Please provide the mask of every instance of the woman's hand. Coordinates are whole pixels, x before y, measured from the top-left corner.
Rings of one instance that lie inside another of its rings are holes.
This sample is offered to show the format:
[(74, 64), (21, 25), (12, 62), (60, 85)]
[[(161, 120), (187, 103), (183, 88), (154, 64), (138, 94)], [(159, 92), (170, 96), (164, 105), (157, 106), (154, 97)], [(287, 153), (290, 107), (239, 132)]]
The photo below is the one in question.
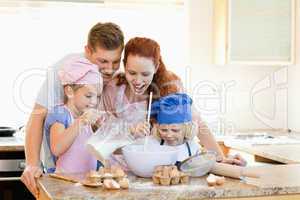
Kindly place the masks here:
[(142, 122), (132, 126), (130, 129), (130, 133), (136, 138), (139, 138), (144, 137), (148, 135), (150, 135), (150, 124), (148, 122), (144, 121), (145, 122)]
[(234, 165), (242, 166), (246, 166), (247, 165), (247, 161), (239, 154), (234, 154), (236, 155), (230, 155), (226, 158), (222, 158), (224, 159), (220, 162)]
[(95, 132), (104, 124), (105, 118), (102, 114), (99, 118), (98, 116), (98, 119), (94, 122), (96, 123), (91, 124), (93, 125), (91, 126), (93, 131)]

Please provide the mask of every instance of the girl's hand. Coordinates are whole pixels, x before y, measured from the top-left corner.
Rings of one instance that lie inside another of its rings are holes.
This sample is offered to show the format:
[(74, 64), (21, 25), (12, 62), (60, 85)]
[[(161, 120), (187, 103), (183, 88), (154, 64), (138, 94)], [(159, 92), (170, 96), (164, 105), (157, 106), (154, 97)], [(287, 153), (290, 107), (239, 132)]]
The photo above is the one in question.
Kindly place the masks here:
[(130, 132), (135, 138), (139, 138), (144, 137), (148, 135), (150, 135), (150, 124), (148, 122), (144, 121), (144, 122), (139, 123), (135, 125), (130, 128)]
[(85, 125), (92, 124), (94, 124), (100, 116), (99, 115), (99, 114), (96, 109), (89, 109), (87, 110), (79, 117), (81, 122)]
[(102, 114), (100, 117), (99, 116), (95, 123), (92, 124), (92, 128), (94, 132), (98, 130), (103, 124), (105, 120), (105, 118)]
[(247, 161), (243, 158), (242, 157), (241, 155), (237, 154), (233, 155), (233, 156), (231, 155), (226, 158), (222, 158), (224, 159), (220, 162), (234, 165), (242, 166), (246, 166), (247, 165)]

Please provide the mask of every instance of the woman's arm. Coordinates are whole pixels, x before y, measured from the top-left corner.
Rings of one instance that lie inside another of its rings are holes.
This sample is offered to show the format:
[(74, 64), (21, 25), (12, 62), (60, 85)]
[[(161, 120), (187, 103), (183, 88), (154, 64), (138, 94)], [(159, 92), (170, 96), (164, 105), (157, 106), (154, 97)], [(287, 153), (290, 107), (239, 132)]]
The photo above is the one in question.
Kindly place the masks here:
[(222, 150), (219, 145), (215, 139), (215, 138), (206, 124), (205, 121), (203, 121), (199, 113), (195, 107), (196, 106), (192, 106), (192, 120), (198, 125), (198, 129), (197, 136), (200, 141), (200, 144), (204, 147), (209, 150), (212, 150), (216, 152), (218, 157), (217, 156), (217, 160), (223, 160), (225, 157)]
[[(197, 135), (200, 141), (200, 144), (207, 149), (215, 151), (217, 154), (217, 160), (223, 160), (225, 157), (222, 150), (219, 145), (215, 139), (215, 138), (204, 121), (200, 118), (200, 116), (195, 117), (196, 119), (197, 117), (197, 121), (199, 132), (198, 130), (198, 135)], [(193, 117), (194, 119), (194, 115)]]
[(217, 161), (225, 163), (237, 165), (244, 166), (247, 164), (246, 160), (244, 159), (239, 155), (238, 154), (233, 156), (225, 157), (222, 150), (211, 132), (206, 124), (201, 118), (199, 113), (194, 106), (193, 108), (192, 106), (192, 110), (193, 114), (192, 117), (195, 122), (197, 123), (198, 127), (199, 130), (197, 135), (200, 141), (200, 144), (206, 148), (206, 149), (215, 151), (217, 154)]

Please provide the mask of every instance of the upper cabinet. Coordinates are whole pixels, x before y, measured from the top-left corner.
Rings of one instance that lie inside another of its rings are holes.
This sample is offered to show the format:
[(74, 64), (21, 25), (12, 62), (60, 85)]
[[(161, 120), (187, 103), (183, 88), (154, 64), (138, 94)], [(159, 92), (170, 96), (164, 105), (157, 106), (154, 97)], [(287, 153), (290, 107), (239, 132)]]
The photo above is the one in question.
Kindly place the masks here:
[(214, 0), (214, 27), (214, 62), (217, 64), (242, 64), (275, 65), (289, 65), (294, 63), (295, 51), (295, 0)]

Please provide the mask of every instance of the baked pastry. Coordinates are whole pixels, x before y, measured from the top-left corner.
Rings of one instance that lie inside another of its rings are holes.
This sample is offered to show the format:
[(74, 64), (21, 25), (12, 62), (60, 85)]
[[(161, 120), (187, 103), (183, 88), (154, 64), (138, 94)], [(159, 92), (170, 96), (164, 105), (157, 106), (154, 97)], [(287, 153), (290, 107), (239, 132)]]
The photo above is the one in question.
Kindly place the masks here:
[(154, 184), (167, 185), (175, 185), (181, 183), (187, 183), (189, 179), (188, 180), (188, 175), (185, 174), (185, 173), (178, 171), (177, 167), (174, 165), (162, 165), (155, 167), (155, 169), (152, 178), (152, 180)]
[(101, 168), (97, 171), (91, 171), (87, 173), (86, 178), (83, 182), (85, 186), (103, 186), (103, 188), (108, 189), (120, 189), (120, 188), (124, 189), (128, 189), (129, 187), (129, 181), (126, 177), (126, 176), (125, 172), (119, 167), (113, 166), (110, 168)]

